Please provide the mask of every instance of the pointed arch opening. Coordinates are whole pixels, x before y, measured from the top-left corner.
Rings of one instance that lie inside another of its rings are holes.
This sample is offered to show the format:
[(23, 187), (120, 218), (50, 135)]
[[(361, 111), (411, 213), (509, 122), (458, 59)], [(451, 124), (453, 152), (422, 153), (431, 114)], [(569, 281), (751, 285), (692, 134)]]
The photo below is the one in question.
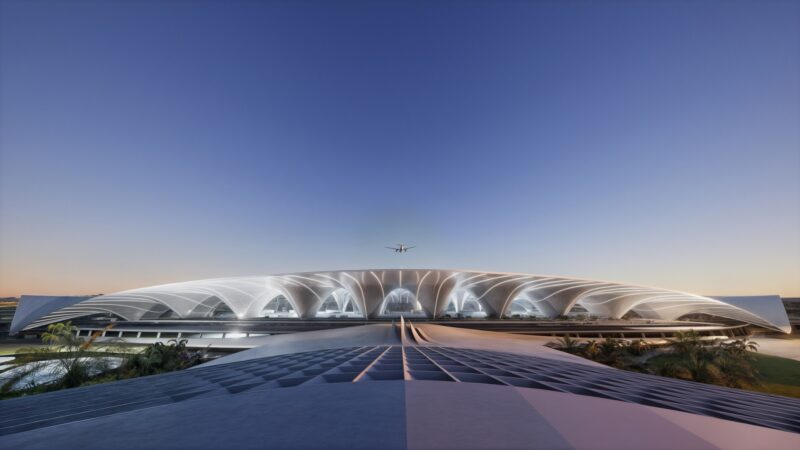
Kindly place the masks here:
[(322, 303), (315, 316), (318, 318), (362, 318), (363, 314), (361, 311), (355, 298), (349, 290), (341, 288), (331, 293)]
[(210, 316), (212, 319), (223, 320), (232, 320), (237, 318), (233, 310), (224, 302), (221, 302), (211, 311)]
[(235, 319), (236, 317), (230, 307), (217, 296), (212, 296), (207, 298), (193, 308), (188, 315), (191, 318), (202, 318), (225, 319)]
[(645, 318), (636, 311), (637, 310), (631, 309), (623, 315), (622, 319), (628, 320), (643, 319)]
[(509, 318), (528, 319), (532, 319), (543, 315), (533, 302), (529, 299), (524, 297), (519, 297), (512, 301), (506, 310), (505, 316)]
[(423, 318), (427, 316), (422, 307), (415, 294), (408, 290), (403, 288), (398, 288), (391, 291), (385, 298), (381, 306), (379, 316), (388, 318), (401, 317), (416, 317)]
[(484, 304), (470, 291), (466, 289), (460, 289), (455, 291), (449, 296), (447, 306), (443, 317), (448, 318), (483, 319), (488, 318), (488, 311)]
[(285, 295), (278, 295), (269, 301), (262, 309), (260, 315), (261, 317), (270, 318), (298, 318), (298, 315), (293, 305)]
[(584, 320), (589, 318), (593, 318), (597, 317), (579, 301), (574, 305), (573, 305), (567, 313), (567, 317), (577, 320)]
[(146, 312), (141, 316), (140, 320), (158, 320), (175, 319), (180, 318), (178, 314), (173, 310), (167, 306), (161, 303), (154, 303), (147, 312)]

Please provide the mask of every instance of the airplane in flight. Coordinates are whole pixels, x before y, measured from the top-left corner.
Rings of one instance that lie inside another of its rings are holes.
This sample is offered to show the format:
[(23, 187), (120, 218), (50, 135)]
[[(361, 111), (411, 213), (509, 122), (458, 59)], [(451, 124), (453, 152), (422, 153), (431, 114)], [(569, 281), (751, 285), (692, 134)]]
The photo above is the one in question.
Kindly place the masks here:
[(407, 246), (404, 244), (397, 244), (397, 247), (385, 247), (388, 249), (392, 250), (397, 253), (404, 253), (408, 251), (410, 249), (415, 248), (415, 246)]

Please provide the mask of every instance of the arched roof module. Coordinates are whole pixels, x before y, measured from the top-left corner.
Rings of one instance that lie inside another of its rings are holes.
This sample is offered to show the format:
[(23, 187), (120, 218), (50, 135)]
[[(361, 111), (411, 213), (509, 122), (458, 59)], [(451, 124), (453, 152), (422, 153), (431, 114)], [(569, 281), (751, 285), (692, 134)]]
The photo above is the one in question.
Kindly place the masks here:
[(266, 303), (279, 296), (284, 296), (291, 304), (300, 319), (313, 318), (327, 298), (335, 292), (347, 291), (365, 320), (380, 317), (382, 306), (390, 293), (400, 288), (412, 292), (428, 318), (435, 319), (443, 317), (454, 293), (469, 291), (491, 317), (503, 318), (516, 298), (524, 298), (532, 303), (546, 316), (553, 317), (566, 314), (578, 304), (591, 314), (607, 318), (620, 318), (630, 310), (645, 318), (672, 320), (688, 314), (703, 313), (732, 319), (787, 333), (792, 331), (779, 296), (739, 297), (709, 297), (677, 291), (612, 282), (544, 275), (456, 270), (414, 269), (368, 269), (361, 270), (327, 271), (210, 279), (160, 285), (85, 298), (23, 296), (11, 327), (11, 333), (71, 318), (100, 313), (112, 313), (126, 320), (140, 320), (148, 314), (170, 311), (178, 318), (193, 318), (208, 309), (202, 305), (225, 303), (238, 319), (258, 318)]

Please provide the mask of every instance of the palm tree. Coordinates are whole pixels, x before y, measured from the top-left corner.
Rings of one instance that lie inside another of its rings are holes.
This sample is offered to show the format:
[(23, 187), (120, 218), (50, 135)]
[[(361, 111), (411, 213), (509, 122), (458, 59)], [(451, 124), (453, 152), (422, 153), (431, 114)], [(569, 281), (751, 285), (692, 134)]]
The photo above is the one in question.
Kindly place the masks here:
[(706, 343), (702, 342), (695, 331), (691, 330), (686, 332), (678, 332), (670, 345), (674, 359), (659, 370), (660, 374), (707, 383), (718, 384), (735, 387), (743, 387), (758, 383), (758, 371), (753, 367), (751, 353), (757, 350), (757, 344), (746, 339), (741, 339), (726, 343), (717, 341)]
[(604, 356), (608, 358), (612, 358), (619, 354), (623, 347), (623, 345), (618, 341), (610, 337), (606, 337), (600, 345), (601, 352)]
[(179, 341), (174, 339), (169, 341), (165, 344), (161, 342), (157, 342), (130, 358), (125, 365), (124, 370), (127, 370), (130, 376), (134, 376), (147, 375), (184, 369), (196, 364), (202, 359), (203, 355), (198, 352), (188, 352), (186, 346), (188, 341), (184, 339)]
[(562, 351), (573, 354), (579, 353), (580, 349), (580, 346), (578, 341), (574, 339), (568, 334), (567, 334), (562, 337), (556, 340), (555, 347)]
[(669, 346), (672, 348), (674, 353), (681, 354), (690, 354), (696, 352), (703, 347), (699, 335), (694, 329), (686, 331), (677, 331), (674, 338), (670, 342)]
[[(14, 367), (2, 371), (3, 380), (0, 386), (0, 394), (5, 395), (11, 393), (15, 388), (19, 384), (28, 377), (33, 376), (38, 372), (45, 369), (46, 363), (37, 361)], [(36, 387), (35, 377), (31, 379), (22, 389), (32, 389)]]
[(627, 368), (632, 364), (626, 353), (625, 347), (621, 341), (608, 337), (599, 344), (599, 351), (595, 358), (596, 361), (618, 368)]
[(595, 340), (589, 340), (583, 348), (583, 354), (588, 358), (593, 360), (596, 359), (601, 352), (600, 346), (598, 344)]
[(722, 377), (723, 384), (733, 387), (746, 387), (751, 385), (760, 384), (758, 370), (753, 365), (754, 359), (751, 354), (758, 350), (758, 344), (746, 338), (734, 340), (733, 342), (721, 343), (716, 347), (716, 355), (715, 362), (719, 367), (722, 373)]
[(669, 347), (673, 356), (673, 360), (661, 367), (658, 372), (662, 375), (691, 380), (706, 382), (712, 378), (717, 371), (708, 366), (714, 358), (711, 353), (704, 350), (703, 344), (698, 333), (692, 329), (687, 331), (677, 331), (674, 338), (670, 342)]
[(758, 343), (752, 341), (745, 337), (746, 338), (738, 339), (730, 342), (719, 344), (724, 350), (725, 352), (741, 356), (749, 356), (749, 353), (758, 351)]
[(51, 362), (55, 364), (54, 373), (58, 373), (59, 379), (53, 384), (63, 388), (78, 387), (93, 376), (108, 370), (110, 362), (107, 356), (98, 357), (98, 353), (117, 348), (115, 341), (103, 346), (96, 345), (96, 339), (102, 333), (97, 333), (88, 340), (77, 335), (78, 328), (69, 322), (49, 324), (46, 331), (42, 335), (42, 342), (48, 345), (44, 348), (26, 349), (20, 349), (15, 360), (16, 365), (26, 364), (30, 367), (39, 367), (42, 371), (46, 363)]
[(646, 353), (650, 349), (650, 345), (642, 339), (640, 339), (632, 343), (626, 348), (629, 352), (637, 356), (640, 356)]

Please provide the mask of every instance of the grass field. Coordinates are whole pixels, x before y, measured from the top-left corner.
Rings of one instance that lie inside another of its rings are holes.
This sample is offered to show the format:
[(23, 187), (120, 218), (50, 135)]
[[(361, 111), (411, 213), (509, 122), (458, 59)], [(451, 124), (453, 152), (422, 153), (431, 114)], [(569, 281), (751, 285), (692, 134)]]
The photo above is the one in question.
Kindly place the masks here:
[[(754, 359), (754, 365), (760, 376), (761, 380), (761, 385), (750, 386), (748, 390), (778, 395), (800, 398), (800, 361), (757, 353), (753, 355)], [(651, 368), (655, 369), (659, 366), (678, 358), (669, 354), (662, 354), (648, 360), (647, 365)]]
[(762, 378), (763, 386), (756, 386), (752, 390), (768, 393), (788, 396), (800, 398), (800, 361), (763, 354), (757, 354), (755, 357), (755, 366)]
[(19, 349), (28, 348), (42, 347), (44, 345), (37, 341), (31, 341), (29, 342), (24, 342), (0, 343), (0, 356), (13, 356)]

